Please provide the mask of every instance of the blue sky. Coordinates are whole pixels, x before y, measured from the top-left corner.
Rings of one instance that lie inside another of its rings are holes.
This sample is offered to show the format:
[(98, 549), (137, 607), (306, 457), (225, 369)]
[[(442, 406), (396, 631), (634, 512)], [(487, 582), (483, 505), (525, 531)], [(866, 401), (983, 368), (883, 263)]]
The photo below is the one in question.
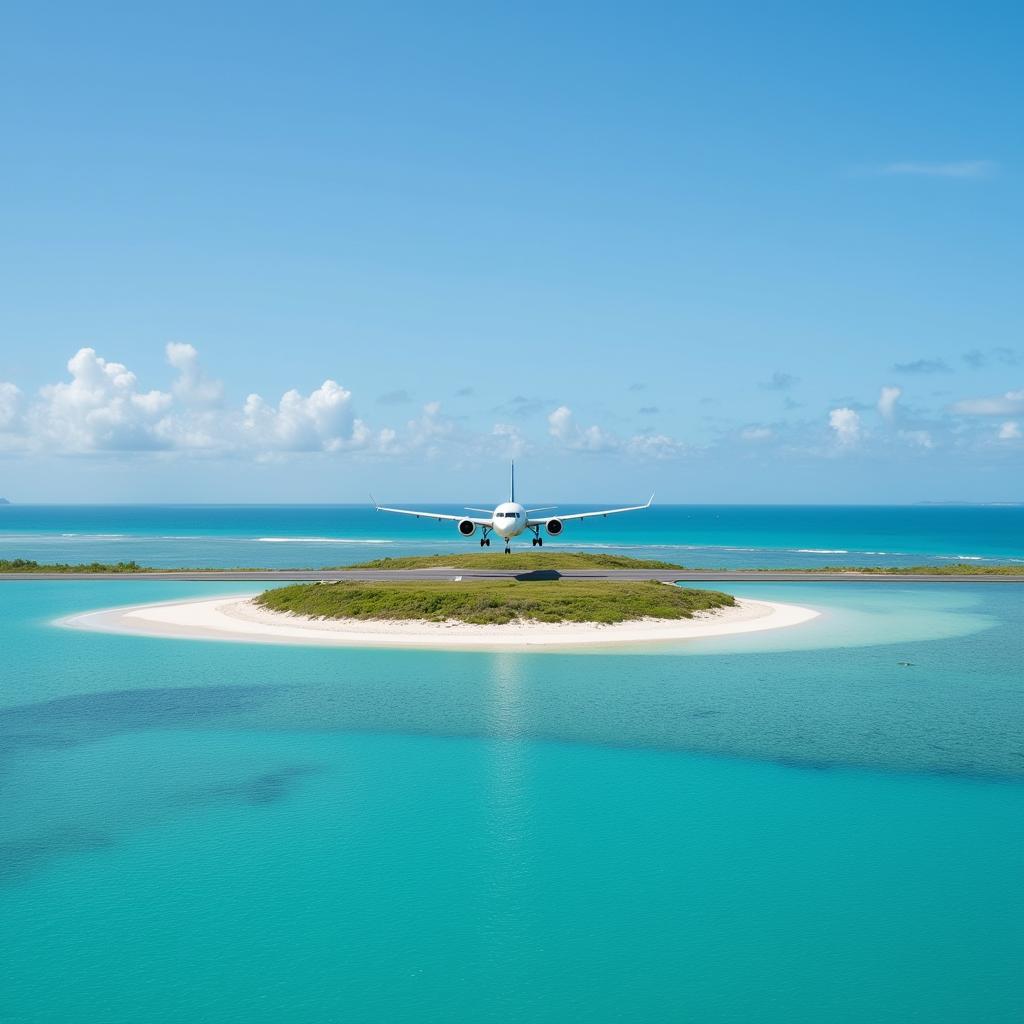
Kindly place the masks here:
[(1011, 4), (450, 4), (173, 6), (159, 11), (119, 5), (7, 9), (3, 25), (0, 223), (0, 493), (15, 500), (359, 501), (368, 492), (427, 501), (503, 495), (506, 457), (515, 452), (535, 498), (599, 500), (647, 496), (686, 502), (1024, 500), (1024, 377), (1020, 269), (1024, 265), (1019, 5)]

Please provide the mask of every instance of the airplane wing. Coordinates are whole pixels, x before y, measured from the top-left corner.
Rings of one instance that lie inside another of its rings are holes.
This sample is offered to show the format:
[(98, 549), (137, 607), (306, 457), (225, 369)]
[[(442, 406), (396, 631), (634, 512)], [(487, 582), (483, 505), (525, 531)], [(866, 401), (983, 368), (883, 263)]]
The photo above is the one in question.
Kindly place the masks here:
[(605, 517), (609, 515), (649, 508), (653, 501), (653, 493), (648, 501), (641, 505), (604, 510), (577, 513), (539, 518), (529, 518), (526, 526), (543, 526), (553, 519), (563, 522), (571, 520), (576, 520), (594, 517)]
[(466, 519), (480, 526), (492, 526), (492, 517), (482, 518), (415, 510), (379, 506), (374, 500), (375, 511), (407, 515), (419, 518), (427, 518), (439, 521), (452, 521), (459, 522)]

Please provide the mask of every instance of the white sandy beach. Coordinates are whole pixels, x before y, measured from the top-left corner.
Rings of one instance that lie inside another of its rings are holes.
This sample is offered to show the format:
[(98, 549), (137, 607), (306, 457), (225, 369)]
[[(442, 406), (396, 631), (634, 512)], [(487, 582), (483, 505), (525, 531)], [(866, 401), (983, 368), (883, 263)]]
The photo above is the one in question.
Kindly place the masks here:
[(330, 620), (317, 619), (263, 609), (254, 603), (251, 596), (237, 595), (210, 599), (133, 606), (87, 612), (59, 620), (59, 624), (71, 628), (164, 637), (286, 644), (339, 646), (477, 648), (557, 647), (686, 640), (747, 633), (798, 625), (820, 616), (819, 611), (796, 605), (746, 599), (738, 600), (736, 607), (701, 613), (691, 619), (673, 620), (646, 619), (615, 624), (518, 622), (500, 625), (479, 625), (457, 622)]

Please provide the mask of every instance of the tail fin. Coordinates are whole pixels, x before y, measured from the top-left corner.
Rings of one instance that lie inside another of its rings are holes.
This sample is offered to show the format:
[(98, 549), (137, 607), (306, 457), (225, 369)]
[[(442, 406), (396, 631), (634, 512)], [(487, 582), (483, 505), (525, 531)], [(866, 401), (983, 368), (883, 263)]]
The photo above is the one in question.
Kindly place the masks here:
[(514, 459), (511, 463), (511, 492), (510, 501), (515, 502), (515, 487), (514, 464)]

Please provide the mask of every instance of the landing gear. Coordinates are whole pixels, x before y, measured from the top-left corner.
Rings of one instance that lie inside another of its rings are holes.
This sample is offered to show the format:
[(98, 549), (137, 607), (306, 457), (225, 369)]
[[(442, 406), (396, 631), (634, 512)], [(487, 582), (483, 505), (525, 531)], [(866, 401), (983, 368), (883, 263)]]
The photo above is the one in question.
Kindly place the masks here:
[(534, 536), (532, 540), (532, 546), (543, 546), (543, 539), (540, 535), (539, 528), (534, 528)]
[(486, 527), (483, 532), (483, 535), (480, 540), (480, 547), (490, 546), (490, 540), (488, 534), (488, 530)]
[(510, 547), (507, 544), (503, 552), (507, 555), (511, 553)]

